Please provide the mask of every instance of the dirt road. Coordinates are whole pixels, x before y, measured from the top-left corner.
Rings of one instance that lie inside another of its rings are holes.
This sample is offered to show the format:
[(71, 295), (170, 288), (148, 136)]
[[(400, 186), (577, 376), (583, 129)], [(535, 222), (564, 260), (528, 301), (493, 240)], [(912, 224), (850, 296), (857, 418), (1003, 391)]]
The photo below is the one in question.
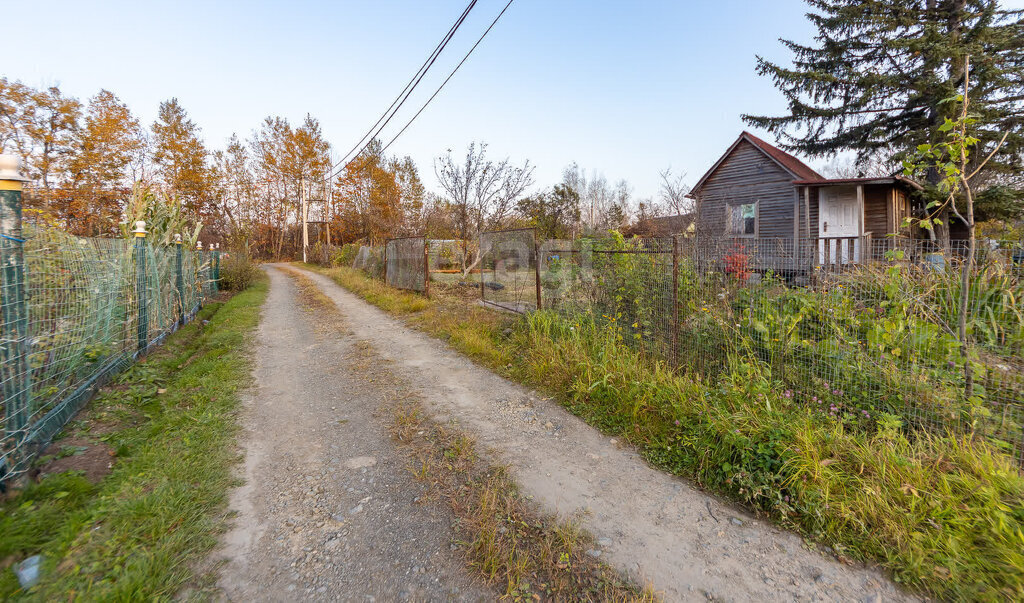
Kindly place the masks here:
[(406, 470), (405, 458), (391, 441), (378, 412), (392, 388), (368, 381), (359, 368), (363, 356), (359, 340), (341, 324), (310, 315), (297, 301), (294, 282), (279, 271), (271, 269), (271, 286), (256, 339), (256, 385), (243, 410), (244, 485), (232, 495), (232, 508), (239, 514), (220, 554), (227, 560), (219, 583), (228, 601), (339, 600), (343, 601), (456, 600), (476, 601), (495, 598), (494, 592), (468, 575), (459, 552), (452, 550), (451, 518), (435, 505), (417, 504), (423, 489)]
[(344, 315), (344, 328), (320, 333), (296, 304), (294, 286), (281, 272), (270, 267), (271, 285), (257, 344), (256, 388), (245, 416), (246, 485), (232, 499), (239, 516), (236, 529), (227, 538), (222, 586), (230, 599), (362, 599), (366, 597), (490, 600), (496, 593), (474, 582), (451, 544), (450, 518), (436, 508), (414, 504), (419, 486), (408, 477), (375, 412), (389, 390), (364, 381), (351, 367), (361, 342), (387, 361), (392, 375), (417, 394), (438, 420), (457, 419), (498, 462), (508, 463), (521, 486), (545, 508), (567, 516), (581, 512), (584, 527), (596, 536), (601, 547), (592, 553), (641, 581), (649, 580), (667, 601), (725, 600), (872, 601), (909, 599), (876, 570), (848, 566), (808, 548), (798, 536), (778, 529), (645, 464), (636, 453), (586, 425), (559, 406), (470, 362), (439, 341), (410, 329), (321, 276), (308, 273)]

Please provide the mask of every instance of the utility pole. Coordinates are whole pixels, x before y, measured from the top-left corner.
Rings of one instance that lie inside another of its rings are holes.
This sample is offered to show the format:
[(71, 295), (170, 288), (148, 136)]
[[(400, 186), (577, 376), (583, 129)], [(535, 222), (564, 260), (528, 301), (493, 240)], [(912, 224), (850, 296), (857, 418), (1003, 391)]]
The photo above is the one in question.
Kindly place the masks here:
[(326, 215), (326, 226), (327, 246), (329, 251), (331, 245), (331, 232), (330, 227), (333, 214), (333, 189), (330, 184), (329, 178), (325, 178), (325, 196), (327, 200)]
[(304, 263), (307, 263), (308, 232), (307, 220), (308, 216), (308, 210), (306, 198), (304, 182), (306, 182), (303, 175), (300, 179), (300, 197), (302, 220), (302, 258)]

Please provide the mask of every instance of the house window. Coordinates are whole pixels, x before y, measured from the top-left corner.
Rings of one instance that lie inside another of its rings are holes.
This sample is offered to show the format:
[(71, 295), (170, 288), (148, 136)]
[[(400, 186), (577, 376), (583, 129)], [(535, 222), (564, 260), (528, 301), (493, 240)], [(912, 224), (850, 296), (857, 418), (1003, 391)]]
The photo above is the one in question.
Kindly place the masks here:
[(757, 202), (730, 205), (726, 208), (728, 212), (727, 221), (728, 234), (735, 236), (752, 236), (756, 235), (757, 229)]

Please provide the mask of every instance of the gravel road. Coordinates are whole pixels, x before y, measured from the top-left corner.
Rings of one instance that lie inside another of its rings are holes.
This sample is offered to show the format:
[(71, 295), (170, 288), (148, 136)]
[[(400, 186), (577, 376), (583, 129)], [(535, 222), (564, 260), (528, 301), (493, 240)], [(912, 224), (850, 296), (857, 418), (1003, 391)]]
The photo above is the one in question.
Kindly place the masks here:
[(453, 550), (451, 517), (443, 506), (418, 504), (424, 489), (407, 471), (405, 457), (390, 440), (380, 408), (403, 384), (372, 382), (361, 368), (361, 344), (357, 337), (330, 317), (312, 316), (297, 302), (294, 282), (278, 270), (270, 270), (271, 286), (256, 339), (255, 387), (243, 409), (244, 486), (233, 492), (231, 506), (238, 514), (219, 554), (226, 560), (219, 585), (229, 601), (402, 601), (493, 600), (497, 594), (468, 574), (460, 551)]
[[(343, 328), (316, 325), (298, 308), (291, 280), (271, 267), (271, 286), (257, 340), (256, 386), (244, 416), (245, 485), (234, 494), (232, 503), (239, 516), (222, 552), (226, 560), (221, 586), (229, 599), (397, 600), (492, 600), (497, 595), (473, 579), (451, 543), (451, 518), (440, 507), (414, 504), (421, 487), (409, 478), (375, 411), (394, 392), (410, 388), (437, 420), (457, 419), (496, 462), (507, 463), (523, 489), (548, 510), (568, 516), (576, 513), (601, 546), (593, 553), (638, 580), (647, 581), (668, 601), (866, 601), (913, 600), (875, 569), (848, 565), (807, 546), (799, 536), (775, 527), (646, 464), (636, 452), (588, 426), (556, 404), (473, 363), (439, 341), (411, 329), (322, 276), (306, 272), (342, 312)], [(352, 368), (360, 345), (369, 345), (386, 363), (398, 386), (380, 387)]]

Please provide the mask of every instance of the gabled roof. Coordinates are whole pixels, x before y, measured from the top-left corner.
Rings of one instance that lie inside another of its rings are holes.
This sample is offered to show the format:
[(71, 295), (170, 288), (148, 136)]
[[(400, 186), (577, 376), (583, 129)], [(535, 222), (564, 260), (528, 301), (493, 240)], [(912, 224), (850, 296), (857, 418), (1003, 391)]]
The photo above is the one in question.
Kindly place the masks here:
[(691, 195), (700, 188), (710, 176), (734, 150), (741, 142), (745, 140), (759, 150), (792, 175), (795, 180), (825, 180), (821, 175), (794, 156), (768, 143), (744, 130), (737, 139), (704, 175), (698, 181), (691, 190)]
[(794, 156), (756, 137), (748, 132), (745, 131), (741, 133), (741, 138), (745, 137), (753, 144), (793, 174), (799, 179), (805, 180), (816, 179), (824, 179), (821, 175)]

